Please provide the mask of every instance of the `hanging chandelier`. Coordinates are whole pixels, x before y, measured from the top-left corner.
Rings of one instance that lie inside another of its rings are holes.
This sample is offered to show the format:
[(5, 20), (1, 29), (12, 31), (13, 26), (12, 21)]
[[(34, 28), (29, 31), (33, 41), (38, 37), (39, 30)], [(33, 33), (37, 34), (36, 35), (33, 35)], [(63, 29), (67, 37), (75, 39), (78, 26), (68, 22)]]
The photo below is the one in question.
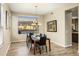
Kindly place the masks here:
[[(38, 17), (37, 17), (33, 20), (32, 25), (39, 26), (42, 24), (38, 22)], [(38, 16), (37, 14), (37, 10), (38, 6), (34, 6), (35, 8), (35, 15)]]

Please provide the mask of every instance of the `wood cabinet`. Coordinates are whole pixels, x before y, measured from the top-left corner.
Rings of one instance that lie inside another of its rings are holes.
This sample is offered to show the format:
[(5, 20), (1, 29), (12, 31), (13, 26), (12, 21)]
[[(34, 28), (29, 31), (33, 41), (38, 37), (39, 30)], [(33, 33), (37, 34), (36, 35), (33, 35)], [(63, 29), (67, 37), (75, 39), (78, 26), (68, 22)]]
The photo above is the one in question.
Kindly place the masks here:
[(78, 43), (78, 33), (77, 32), (73, 32), (72, 35), (72, 42), (74, 42)]

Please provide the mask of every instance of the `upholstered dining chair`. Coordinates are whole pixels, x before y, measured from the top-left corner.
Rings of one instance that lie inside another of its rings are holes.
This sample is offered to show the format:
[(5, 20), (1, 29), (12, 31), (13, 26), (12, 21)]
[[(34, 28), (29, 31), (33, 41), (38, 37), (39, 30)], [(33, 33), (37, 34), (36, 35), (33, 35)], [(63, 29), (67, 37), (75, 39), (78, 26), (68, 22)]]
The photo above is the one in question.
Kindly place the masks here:
[(40, 41), (36, 44), (38, 44), (40, 55), (41, 53), (41, 51), (44, 46), (45, 48), (47, 53), (47, 49), (46, 40), (46, 35), (44, 34), (43, 33), (40, 37)]
[(32, 48), (32, 44), (34, 44), (34, 40), (33, 42), (32, 37), (33, 33), (29, 33), (30, 45), (31, 43), (30, 51)]
[(27, 48), (28, 46), (29, 48), (29, 44), (31, 43), (30, 37), (28, 32), (26, 39)]

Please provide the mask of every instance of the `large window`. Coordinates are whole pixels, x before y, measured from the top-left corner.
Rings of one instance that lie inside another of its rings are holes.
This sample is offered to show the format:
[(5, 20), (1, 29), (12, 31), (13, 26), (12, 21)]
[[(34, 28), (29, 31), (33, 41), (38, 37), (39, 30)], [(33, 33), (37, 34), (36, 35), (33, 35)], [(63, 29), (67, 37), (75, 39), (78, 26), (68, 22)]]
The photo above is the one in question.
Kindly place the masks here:
[(18, 29), (24, 31), (36, 31), (36, 26), (31, 25), (32, 23), (32, 21), (19, 21), (18, 24)]
[(19, 19), (18, 24), (18, 32), (19, 34), (23, 33), (32, 32), (36, 32), (37, 31), (37, 27), (34, 25), (32, 25), (32, 23), (34, 20), (35, 19), (38, 17), (34, 16), (18, 16), (18, 21)]
[(1, 3), (0, 6), (0, 46), (2, 44), (3, 40), (3, 30), (1, 26)]
[(1, 25), (1, 3), (0, 5), (0, 27)]

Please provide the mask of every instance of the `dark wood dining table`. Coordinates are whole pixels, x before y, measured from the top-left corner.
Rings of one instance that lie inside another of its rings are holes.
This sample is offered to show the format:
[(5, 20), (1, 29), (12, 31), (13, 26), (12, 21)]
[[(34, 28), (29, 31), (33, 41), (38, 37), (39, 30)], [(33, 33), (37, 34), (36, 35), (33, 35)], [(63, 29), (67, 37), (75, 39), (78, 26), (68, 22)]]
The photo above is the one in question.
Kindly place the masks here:
[[(36, 51), (35, 50), (36, 46), (36, 42), (40, 41), (38, 40), (40, 39), (33, 39), (34, 43), (34, 56)], [(48, 38), (45, 40), (48, 41), (49, 47), (49, 51), (51, 51), (51, 46), (50, 39)]]

